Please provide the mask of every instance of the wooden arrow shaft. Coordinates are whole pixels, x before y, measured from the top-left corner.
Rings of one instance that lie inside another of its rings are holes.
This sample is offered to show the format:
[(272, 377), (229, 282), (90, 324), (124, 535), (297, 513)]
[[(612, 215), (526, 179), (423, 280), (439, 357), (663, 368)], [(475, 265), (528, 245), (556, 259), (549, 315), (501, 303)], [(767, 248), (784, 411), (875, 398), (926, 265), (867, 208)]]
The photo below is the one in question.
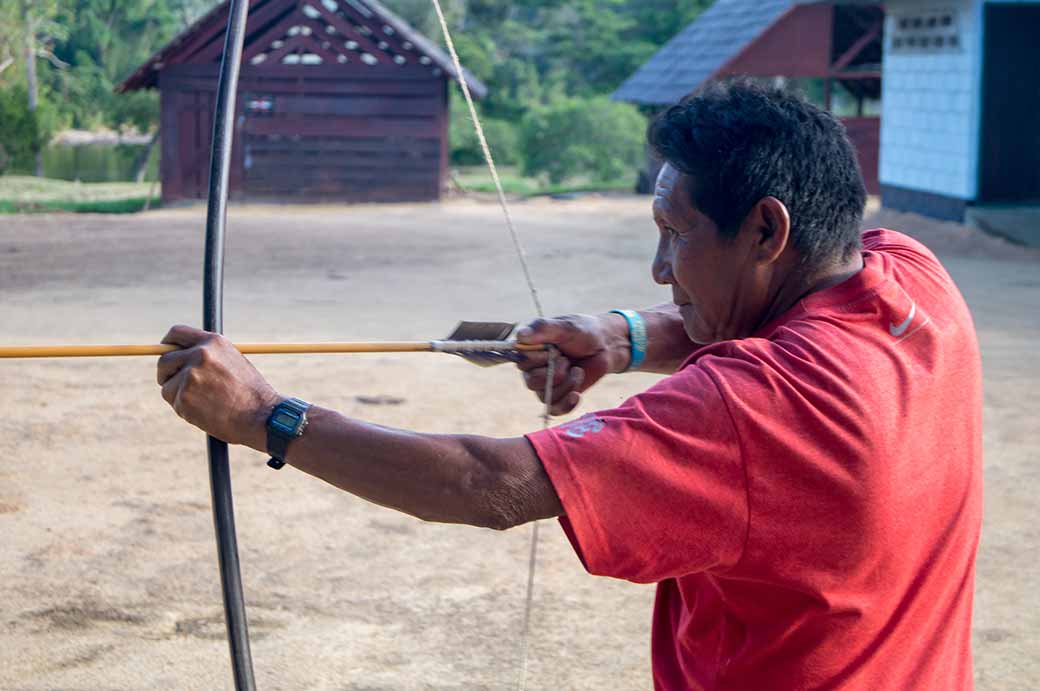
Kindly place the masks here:
[[(545, 350), (544, 346), (519, 344), (501, 341), (450, 342), (446, 341), (424, 342), (400, 342), (343, 342), (321, 343), (259, 343), (235, 344), (238, 350), (246, 355), (265, 354), (375, 353), (428, 352), (468, 352), (516, 350), (521, 351)], [(157, 356), (180, 349), (176, 345), (50, 345), (44, 346), (28, 345), (24, 346), (0, 346), (0, 359), (138, 356)], [(438, 345), (452, 343), (449, 349)]]

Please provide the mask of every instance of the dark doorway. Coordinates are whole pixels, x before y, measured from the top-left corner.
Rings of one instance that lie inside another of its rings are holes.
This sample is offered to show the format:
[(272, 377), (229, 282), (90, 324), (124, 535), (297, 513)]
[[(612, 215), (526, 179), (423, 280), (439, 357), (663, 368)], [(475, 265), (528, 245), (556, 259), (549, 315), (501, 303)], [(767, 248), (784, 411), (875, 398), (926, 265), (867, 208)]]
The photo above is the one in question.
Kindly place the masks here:
[(1037, 50), (1037, 43), (1040, 36), (1040, 5), (987, 5), (985, 9), (985, 29), (979, 187), (979, 202), (1040, 202), (1040, 61)]

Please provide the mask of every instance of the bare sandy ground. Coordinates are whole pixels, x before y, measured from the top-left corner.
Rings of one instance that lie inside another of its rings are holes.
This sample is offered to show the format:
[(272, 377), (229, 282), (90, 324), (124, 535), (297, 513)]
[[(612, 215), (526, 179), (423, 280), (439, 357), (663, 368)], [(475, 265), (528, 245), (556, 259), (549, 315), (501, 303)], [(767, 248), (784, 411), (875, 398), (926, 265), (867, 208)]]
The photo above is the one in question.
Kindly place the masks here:
[[(231, 689), (218, 586), (203, 438), (176, 418), (159, 397), (152, 360), (0, 362), (0, 583), (0, 689)], [(237, 518), (258, 682), (261, 689), (508, 689), (516, 684), (529, 531), (502, 533), (426, 524), (361, 502), (293, 471), (269, 472), (258, 453), (233, 450)], [(427, 339), (446, 334), (459, 318), (525, 320), (533, 313), (496, 206), (460, 200), (442, 205), (335, 208), (233, 208), (228, 249), (225, 330), (236, 340)], [(1040, 364), (1040, 256), (956, 225), (874, 211), (868, 223), (912, 231), (939, 252), (971, 303), (984, 349), (986, 384), (986, 517), (979, 563), (974, 636), (978, 689), (1040, 689), (1040, 597), (1035, 585), (1040, 549), (1035, 495), (1040, 483)], [(155, 342), (174, 322), (199, 323), (203, 212), (192, 208), (125, 217), (48, 216), (0, 217), (0, 343)], [(480, 370), (448, 356), (258, 357), (256, 363), (281, 390), (379, 423), (435, 431), (514, 435), (537, 427), (539, 408), (510, 369)], [(649, 689), (650, 588), (587, 576), (555, 524), (543, 526), (532, 629), (530, 689)], [(515, 210), (548, 311), (556, 313), (646, 305), (669, 297), (648, 279), (654, 239), (644, 198), (519, 203)], [(652, 382), (654, 377), (632, 375), (605, 382), (589, 396), (584, 410), (613, 405)]]

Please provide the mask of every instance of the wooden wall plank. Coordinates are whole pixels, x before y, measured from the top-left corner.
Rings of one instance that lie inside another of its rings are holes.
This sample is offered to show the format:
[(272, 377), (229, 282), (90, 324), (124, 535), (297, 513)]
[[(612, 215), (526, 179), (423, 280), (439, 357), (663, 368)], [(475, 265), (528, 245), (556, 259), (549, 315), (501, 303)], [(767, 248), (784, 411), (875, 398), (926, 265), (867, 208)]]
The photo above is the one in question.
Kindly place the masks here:
[(440, 164), (438, 172), (438, 190), (443, 191), (447, 189), (449, 177), (450, 151), (450, 108), (449, 91), (452, 84), (446, 79), (442, 79), (441, 100), (439, 109), (440, 139)]
[(344, 97), (340, 95), (319, 95), (307, 96), (276, 94), (272, 97), (273, 105), (271, 113), (273, 117), (291, 118), (297, 116), (315, 117), (324, 116), (400, 116), (434, 117), (441, 118), (441, 99), (417, 98), (399, 98), (391, 96), (365, 96)]
[(244, 142), (257, 150), (288, 150), (303, 147), (312, 147), (333, 152), (353, 151), (360, 153), (395, 155), (401, 150), (405, 150), (426, 156), (439, 156), (439, 138), (399, 137), (361, 137), (353, 138), (337, 136), (325, 137), (299, 137), (295, 135), (285, 135), (263, 136), (247, 133)]
[[(414, 118), (410, 119), (353, 117), (342, 116), (292, 121), (292, 134), (306, 136), (364, 136), (368, 137), (389, 136), (439, 137), (440, 130), (435, 120)], [(274, 118), (252, 118), (249, 122), (249, 132), (259, 134), (286, 134), (286, 123)]]
[[(434, 77), (429, 67), (418, 65), (409, 65), (383, 64), (370, 66), (355, 61), (345, 64), (300, 65), (243, 65), (241, 71), (241, 79), (257, 78), (277, 78), (298, 79), (302, 78), (328, 81), (349, 80), (369, 83), (376, 82), (418, 82), (439, 83), (443, 77)], [(207, 79), (216, 79), (219, 66), (215, 63), (196, 65), (177, 65), (168, 67), (163, 73), (169, 72), (169, 79), (179, 80), (190, 77), (201, 77)]]
[[(250, 92), (271, 94), (338, 95), (346, 97), (383, 96), (397, 96), (404, 99), (417, 98), (437, 98), (441, 86), (438, 80), (404, 80), (370, 81), (347, 78), (333, 79), (316, 79), (307, 77), (306, 71), (316, 66), (292, 66), (298, 73), (291, 77), (242, 77), (239, 92)], [(168, 87), (180, 91), (214, 91), (215, 79), (196, 77), (179, 77), (170, 81)]]
[(178, 92), (171, 90), (160, 90), (160, 155), (159, 174), (162, 185), (162, 199), (163, 203), (181, 198), (183, 194), (177, 172), (179, 161), (177, 154), (179, 130), (178, 125)]

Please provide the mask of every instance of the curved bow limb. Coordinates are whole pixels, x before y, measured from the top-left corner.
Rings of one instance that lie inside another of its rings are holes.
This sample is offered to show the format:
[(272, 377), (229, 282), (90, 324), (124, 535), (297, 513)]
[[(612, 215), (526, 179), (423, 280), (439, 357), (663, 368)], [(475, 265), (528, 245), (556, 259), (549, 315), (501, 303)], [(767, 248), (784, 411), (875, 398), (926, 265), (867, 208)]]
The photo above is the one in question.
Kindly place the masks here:
[[(224, 248), (230, 165), (235, 119), (237, 87), (250, 0), (229, 0), (228, 21), (219, 79), (214, 119), (213, 144), (210, 169), (204, 265), (203, 328), (212, 332), (222, 332)], [(255, 691), (255, 685), (237, 546), (227, 443), (209, 436), (207, 442), (212, 502), (226, 625), (236, 691)]]

